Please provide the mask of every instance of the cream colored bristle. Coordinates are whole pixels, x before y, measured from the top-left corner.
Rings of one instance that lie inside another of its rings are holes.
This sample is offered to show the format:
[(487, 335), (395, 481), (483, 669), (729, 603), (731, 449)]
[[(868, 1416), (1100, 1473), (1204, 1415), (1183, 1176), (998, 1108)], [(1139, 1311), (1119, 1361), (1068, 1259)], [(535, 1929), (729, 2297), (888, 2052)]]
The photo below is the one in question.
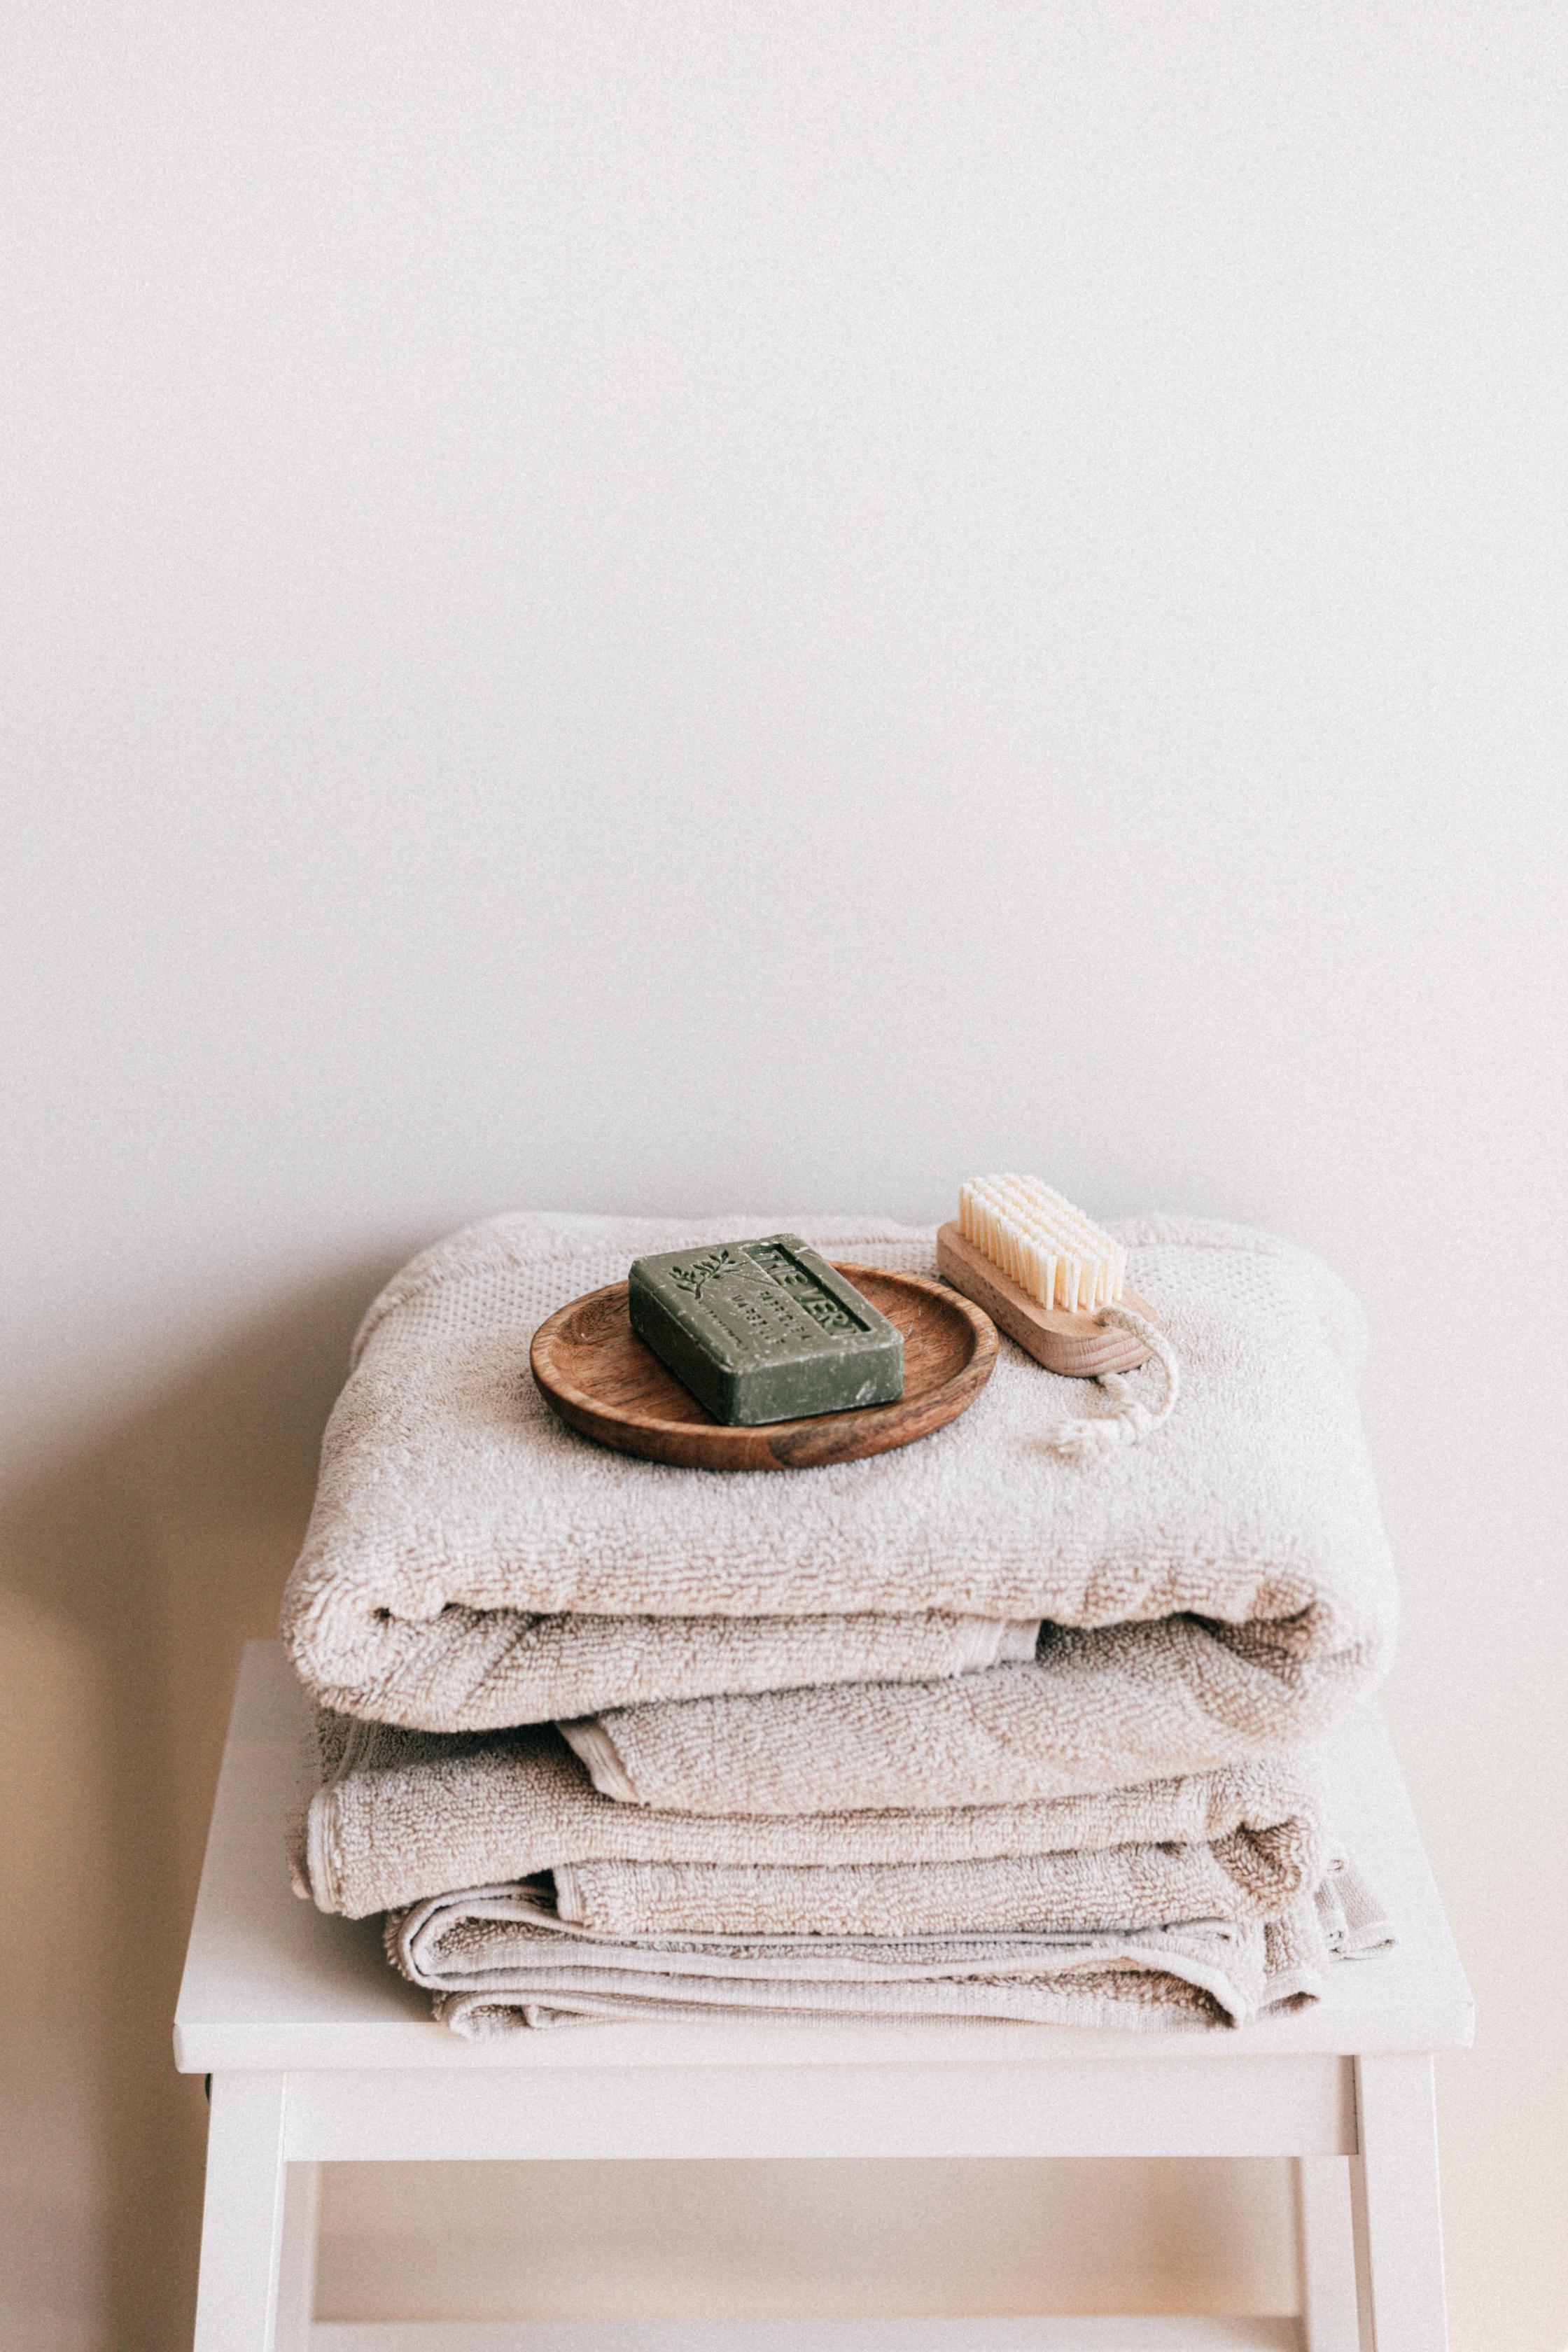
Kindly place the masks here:
[(1047, 1307), (1086, 1313), (1118, 1301), (1125, 1285), (1126, 1252), (1064, 1198), (1036, 1179), (1014, 1174), (975, 1179), (961, 1186), (958, 1220), (964, 1237), (1030, 1296)]

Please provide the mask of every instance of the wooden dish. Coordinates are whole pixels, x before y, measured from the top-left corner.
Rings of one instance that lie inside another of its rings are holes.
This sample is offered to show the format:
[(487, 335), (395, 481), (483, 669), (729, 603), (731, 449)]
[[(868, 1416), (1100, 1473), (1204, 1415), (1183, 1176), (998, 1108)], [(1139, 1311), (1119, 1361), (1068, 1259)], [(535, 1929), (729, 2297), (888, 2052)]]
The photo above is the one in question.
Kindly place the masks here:
[[(1046, 1368), (1061, 1375), (1087, 1378), (1135, 1369), (1149, 1360), (1151, 1350), (1133, 1334), (1117, 1326), (1100, 1326), (1095, 1316), (1046, 1308), (969, 1242), (955, 1220), (940, 1227), (937, 1237), (937, 1265), (945, 1280), (980, 1306), (1004, 1331)], [(1160, 1320), (1152, 1307), (1135, 1294), (1125, 1290), (1119, 1303), (1153, 1324)]]
[(555, 1412), (574, 1429), (614, 1449), (679, 1465), (726, 1470), (773, 1470), (855, 1460), (900, 1447), (933, 1432), (963, 1412), (986, 1385), (999, 1349), (996, 1329), (984, 1311), (938, 1281), (843, 1263), (837, 1269), (904, 1333), (905, 1393), (895, 1402), (768, 1424), (733, 1427), (716, 1421), (630, 1328), (625, 1281), (591, 1292), (558, 1310), (538, 1328), (530, 1352), (535, 1383)]

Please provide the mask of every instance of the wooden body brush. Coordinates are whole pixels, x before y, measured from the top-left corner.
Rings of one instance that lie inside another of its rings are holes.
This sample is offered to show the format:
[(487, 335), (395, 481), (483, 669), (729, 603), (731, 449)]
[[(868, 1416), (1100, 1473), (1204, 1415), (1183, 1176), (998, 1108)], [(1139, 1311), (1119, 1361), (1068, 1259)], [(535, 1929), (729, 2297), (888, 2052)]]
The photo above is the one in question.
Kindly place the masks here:
[(1004, 1176), (973, 1180), (961, 1187), (959, 1217), (938, 1229), (938, 1270), (947, 1282), (984, 1309), (997, 1326), (1048, 1370), (1084, 1379), (1129, 1370), (1147, 1362), (1152, 1350), (1135, 1332), (1098, 1319), (1106, 1307), (1122, 1307), (1151, 1324), (1159, 1320), (1151, 1307), (1125, 1286), (1125, 1251), (1054, 1191), (1031, 1177)]

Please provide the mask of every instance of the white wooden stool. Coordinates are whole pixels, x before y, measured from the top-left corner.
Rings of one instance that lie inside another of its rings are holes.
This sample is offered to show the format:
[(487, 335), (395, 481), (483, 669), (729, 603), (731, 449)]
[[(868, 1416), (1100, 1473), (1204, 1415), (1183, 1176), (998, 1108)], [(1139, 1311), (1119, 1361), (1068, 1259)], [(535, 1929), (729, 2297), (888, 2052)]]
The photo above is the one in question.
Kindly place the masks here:
[[(1333, 1820), (1396, 1919), (1401, 1941), (1391, 1953), (1334, 1969), (1328, 1997), (1312, 2010), (1234, 2032), (1145, 2034), (1021, 2025), (647, 2021), (466, 2042), (430, 2021), (426, 2000), (384, 1963), (377, 1923), (325, 1918), (290, 1893), (283, 1857), (284, 1817), (298, 1795), (306, 1703), (276, 1644), (251, 1643), (245, 1659), (222, 1769), (174, 2031), (176, 2064), (212, 2081), (195, 2352), (1443, 2352), (1446, 2332), (1431, 2053), (1471, 2039), (1471, 2002), (1384, 1732), (1368, 1711), (1331, 1743)], [(349, 2159), (1287, 2155), (1297, 2162), (1302, 2316), (1298, 2320), (987, 2318), (747, 2324), (330, 2325), (313, 2322), (314, 2210), (319, 2165)]]

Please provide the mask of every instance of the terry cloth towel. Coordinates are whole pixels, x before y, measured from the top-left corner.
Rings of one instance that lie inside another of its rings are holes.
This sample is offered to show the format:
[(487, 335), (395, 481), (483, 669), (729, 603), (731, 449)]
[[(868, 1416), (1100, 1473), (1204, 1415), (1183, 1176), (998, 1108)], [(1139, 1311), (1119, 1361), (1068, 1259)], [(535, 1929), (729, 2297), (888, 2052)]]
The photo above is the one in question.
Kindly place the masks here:
[(626, 1802), (698, 1813), (802, 1814), (848, 1808), (940, 1808), (1055, 1799), (1181, 1773), (1213, 1769), (1316, 1738), (1360, 1695), (1367, 1674), (1364, 1655), (1350, 1650), (1319, 1659), (1291, 1654), (1286, 1627), (1228, 1627), (1177, 1617), (1089, 1631), (1046, 1628), (1036, 1658), (952, 1681), (804, 1689), (639, 1706), (560, 1726), (603, 1795)]
[[(480, 1736), (418, 1734), (326, 1715), (319, 1717), (318, 1788), (295, 1833), (295, 1884), (322, 1909), (361, 1916), (460, 1886), (523, 1879), (549, 1871), (573, 1890), (559, 1907), (587, 1917), (652, 1918), (628, 1904), (690, 1904), (683, 1924), (743, 1914), (694, 1906), (752, 1904), (747, 1920), (886, 1921), (893, 1899), (906, 1916), (968, 1922), (977, 1903), (1007, 1918), (1018, 1902), (1052, 1905), (1052, 1924), (1084, 1925), (1073, 1904), (1097, 1901), (1119, 1927), (1132, 1924), (1117, 1905), (1153, 1898), (1164, 1916), (1263, 1915), (1311, 1879), (1322, 1857), (1314, 1774), (1300, 1759), (1272, 1760), (1065, 1801), (951, 1810), (825, 1813), (803, 1819), (705, 1817), (618, 1804), (595, 1792), (578, 1761), (548, 1727)], [(605, 1876), (605, 1866), (655, 1867), (647, 1884)], [(1003, 1862), (1022, 1866), (992, 1877)]]
[(784, 1618), (550, 1615), (448, 1605), (430, 1622), (386, 1621), (367, 1681), (314, 1687), (323, 1706), (413, 1727), (482, 1729), (578, 1716), (637, 1701), (866, 1681), (925, 1680), (1033, 1656), (1040, 1621), (1001, 1622), (946, 1613)]
[[(1394, 1589), (1351, 1383), (1362, 1347), (1360, 1310), (1336, 1277), (1307, 1253), (1262, 1234), (1176, 1216), (1120, 1224), (1132, 1286), (1153, 1304), (1183, 1364), (1181, 1403), (1142, 1445), (1065, 1462), (1043, 1440), (1049, 1424), (1093, 1412), (1094, 1389), (1049, 1374), (1005, 1342), (988, 1387), (961, 1419), (917, 1444), (865, 1461), (792, 1472), (725, 1475), (631, 1459), (569, 1432), (537, 1394), (527, 1366), (528, 1341), (542, 1318), (582, 1292), (622, 1276), (635, 1255), (791, 1225), (832, 1257), (932, 1275), (932, 1234), (876, 1221), (743, 1216), (674, 1223), (532, 1213), (499, 1218), (426, 1251), (381, 1294), (360, 1329), (352, 1375), (328, 1427), (311, 1527), (284, 1602), (284, 1637), (305, 1684), (343, 1710), (468, 1728), (467, 1660), (479, 1724), (498, 1720), (487, 1675), (521, 1615), (804, 1618), (934, 1612), (1094, 1630), (1185, 1617), (1252, 1688), (1262, 1745), (1286, 1747), (1322, 1713), (1374, 1679), (1392, 1641)], [(1147, 1662), (1166, 1680), (1147, 1703), (1212, 1746), (1189, 1647)], [(429, 1646), (452, 1650), (431, 1679), (419, 1663)]]
[(862, 2018), (1000, 2019), (1140, 2029), (1189, 2029), (1238, 2023), (1321, 1997), (1331, 1958), (1364, 1957), (1394, 1939), (1373, 1897), (1349, 1864), (1338, 1856), (1317, 1890), (1269, 1923), (1203, 1923), (1110, 1934), (990, 1934), (926, 1938), (669, 1938), (633, 1941), (589, 1935), (561, 1921), (540, 1884), (486, 1886), (435, 1898), (387, 1919), (387, 1952), (408, 1979), (436, 1993), (436, 2016), (468, 2037), (584, 2020), (755, 2014)]
[(1212, 1919), (1231, 1922), (1278, 1917), (1294, 1897), (1315, 1889), (1327, 1861), (1316, 1820), (1301, 1817), (1267, 1829), (1241, 1828), (1210, 1843), (1129, 1844), (985, 1860), (833, 1867), (620, 1862), (563, 1864), (551, 1873), (554, 1907), (562, 1920), (600, 1935), (632, 1940), (689, 1936), (908, 1938), (988, 1933), (1110, 1932)]

